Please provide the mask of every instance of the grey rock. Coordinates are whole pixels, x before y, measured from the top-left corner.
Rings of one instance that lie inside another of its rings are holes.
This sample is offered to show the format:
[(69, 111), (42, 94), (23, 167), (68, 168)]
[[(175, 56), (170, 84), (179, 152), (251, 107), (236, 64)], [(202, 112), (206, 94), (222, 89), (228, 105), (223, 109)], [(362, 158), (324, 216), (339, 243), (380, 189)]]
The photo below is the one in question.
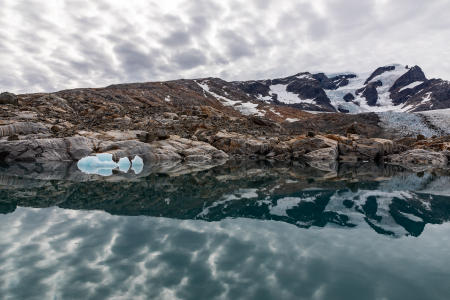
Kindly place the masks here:
[(48, 128), (43, 125), (42, 123), (24, 122), (18, 122), (12, 124), (0, 126), (0, 137), (6, 136), (19, 135), (23, 135), (39, 133), (47, 133), (49, 132)]
[(16, 95), (12, 93), (6, 92), (0, 94), (0, 104), (7, 104), (18, 105), (18, 99)]
[(434, 167), (438, 167), (442, 168), (448, 166), (448, 159), (446, 154), (422, 149), (413, 149), (399, 154), (395, 154), (387, 156), (386, 161), (393, 164), (397, 164), (408, 168), (414, 171), (420, 171), (429, 168)]

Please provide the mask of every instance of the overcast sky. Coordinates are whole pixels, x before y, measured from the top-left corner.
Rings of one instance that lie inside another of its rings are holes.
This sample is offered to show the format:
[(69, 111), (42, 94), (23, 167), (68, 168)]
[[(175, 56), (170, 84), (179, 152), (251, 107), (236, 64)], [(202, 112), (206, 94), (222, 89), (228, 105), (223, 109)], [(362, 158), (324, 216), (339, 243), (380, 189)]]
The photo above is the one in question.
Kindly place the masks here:
[(371, 71), (376, 67), (394, 62), (420, 65), (428, 76), (450, 79), (450, 0), (316, 0), (312, 1), (270, 0), (223, 1), (191, 0), (166, 0), (162, 1), (136, 0), (121, 1), (111, 0), (48, 0), (44, 1), (0, 0), (0, 91), (24, 92), (53, 91), (67, 88), (104, 86), (112, 83), (165, 80), (214, 76), (229, 80), (260, 79), (291, 75), (303, 71), (339, 72), (344, 71)]

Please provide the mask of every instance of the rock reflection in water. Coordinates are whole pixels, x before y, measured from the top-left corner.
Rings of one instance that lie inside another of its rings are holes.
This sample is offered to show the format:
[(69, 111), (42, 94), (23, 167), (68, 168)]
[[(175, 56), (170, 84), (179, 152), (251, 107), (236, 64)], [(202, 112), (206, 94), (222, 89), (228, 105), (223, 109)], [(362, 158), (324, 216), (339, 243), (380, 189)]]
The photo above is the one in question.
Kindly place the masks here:
[(4, 213), (13, 212), (16, 206), (35, 207), (48, 207), (55, 206), (71, 209), (103, 210), (112, 214), (160, 216), (179, 219), (199, 219), (209, 221), (217, 221), (229, 218), (248, 218), (286, 222), (303, 228), (322, 227), (331, 224), (349, 228), (367, 224), (377, 233), (398, 237), (406, 235), (420, 236), (427, 224), (440, 224), (450, 219), (450, 175), (445, 171), (430, 173), (411, 173), (394, 166), (360, 165), (342, 165), (332, 173), (301, 165), (271, 164), (264, 162), (230, 162), (224, 165), (199, 172), (168, 172), (171, 168), (153, 167), (138, 175), (118, 173), (114, 176), (106, 178), (99, 176), (83, 174), (72, 166), (64, 165), (26, 165), (3, 168), (2, 178), (3, 187), (0, 193), (0, 210)]

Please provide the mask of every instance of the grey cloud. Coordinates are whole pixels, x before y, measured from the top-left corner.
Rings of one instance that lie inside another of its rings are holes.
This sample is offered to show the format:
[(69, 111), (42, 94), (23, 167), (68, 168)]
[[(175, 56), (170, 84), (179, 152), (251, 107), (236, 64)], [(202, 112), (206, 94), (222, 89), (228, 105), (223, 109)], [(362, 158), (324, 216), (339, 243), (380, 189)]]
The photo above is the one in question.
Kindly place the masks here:
[(182, 69), (191, 69), (206, 63), (206, 58), (204, 54), (199, 50), (197, 49), (190, 49), (173, 56), (173, 61)]
[(227, 53), (231, 59), (238, 59), (247, 56), (251, 56), (254, 52), (250, 43), (243, 37), (237, 33), (230, 30), (220, 32), (220, 37), (223, 41)]
[(162, 43), (166, 46), (171, 47), (175, 47), (184, 45), (189, 44), (190, 40), (190, 35), (188, 32), (182, 31), (177, 31), (173, 32), (169, 35), (161, 40)]
[(134, 78), (139, 74), (145, 72), (151, 71), (154, 67), (154, 58), (151, 53), (140, 49), (135, 44), (128, 42), (121, 42), (113, 48), (117, 58), (118, 58), (123, 69), (128, 75)]
[(341, 0), (305, 1), (273, 0), (233, 1), (203, 0), (199, 1), (177, 0), (173, 2), (145, 1), (121, 5), (104, 0), (89, 2), (79, 0), (63, 1), (26, 1), (2, 0), (0, 15), (0, 70), (9, 70), (0, 74), (1, 88), (15, 92), (49, 91), (80, 86), (98, 86), (126, 81), (167, 80), (181, 77), (190, 78), (224, 74), (227, 80), (254, 79), (260, 77), (269, 78), (280, 75), (289, 75), (304, 71), (370, 71), (380, 65), (396, 62), (407, 64), (418, 64), (426, 70), (429, 77), (450, 78), (450, 65), (441, 59), (449, 54), (447, 42), (442, 37), (450, 35), (450, 22), (445, 13), (450, 9), (450, 2), (443, 0), (422, 1), (418, 0), (381, 1), (369, 0)]

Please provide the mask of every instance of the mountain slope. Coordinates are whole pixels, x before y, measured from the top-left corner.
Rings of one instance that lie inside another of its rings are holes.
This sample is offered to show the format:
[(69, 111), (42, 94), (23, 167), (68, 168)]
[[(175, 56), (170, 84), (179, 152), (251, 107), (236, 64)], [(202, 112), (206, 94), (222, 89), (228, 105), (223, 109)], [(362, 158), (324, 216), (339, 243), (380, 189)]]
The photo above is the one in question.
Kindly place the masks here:
[(265, 102), (283, 104), (299, 108), (304, 110), (330, 112), (337, 111), (348, 113), (391, 111), (404, 111), (413, 112), (446, 108), (450, 108), (450, 82), (439, 79), (427, 79), (421, 68), (417, 66), (411, 67), (395, 64), (378, 68), (374, 72), (358, 74), (354, 73), (346, 73), (328, 76), (323, 73), (312, 74), (307, 72), (288, 77), (275, 79), (239, 82), (233, 82), (233, 84), (255, 98)]

